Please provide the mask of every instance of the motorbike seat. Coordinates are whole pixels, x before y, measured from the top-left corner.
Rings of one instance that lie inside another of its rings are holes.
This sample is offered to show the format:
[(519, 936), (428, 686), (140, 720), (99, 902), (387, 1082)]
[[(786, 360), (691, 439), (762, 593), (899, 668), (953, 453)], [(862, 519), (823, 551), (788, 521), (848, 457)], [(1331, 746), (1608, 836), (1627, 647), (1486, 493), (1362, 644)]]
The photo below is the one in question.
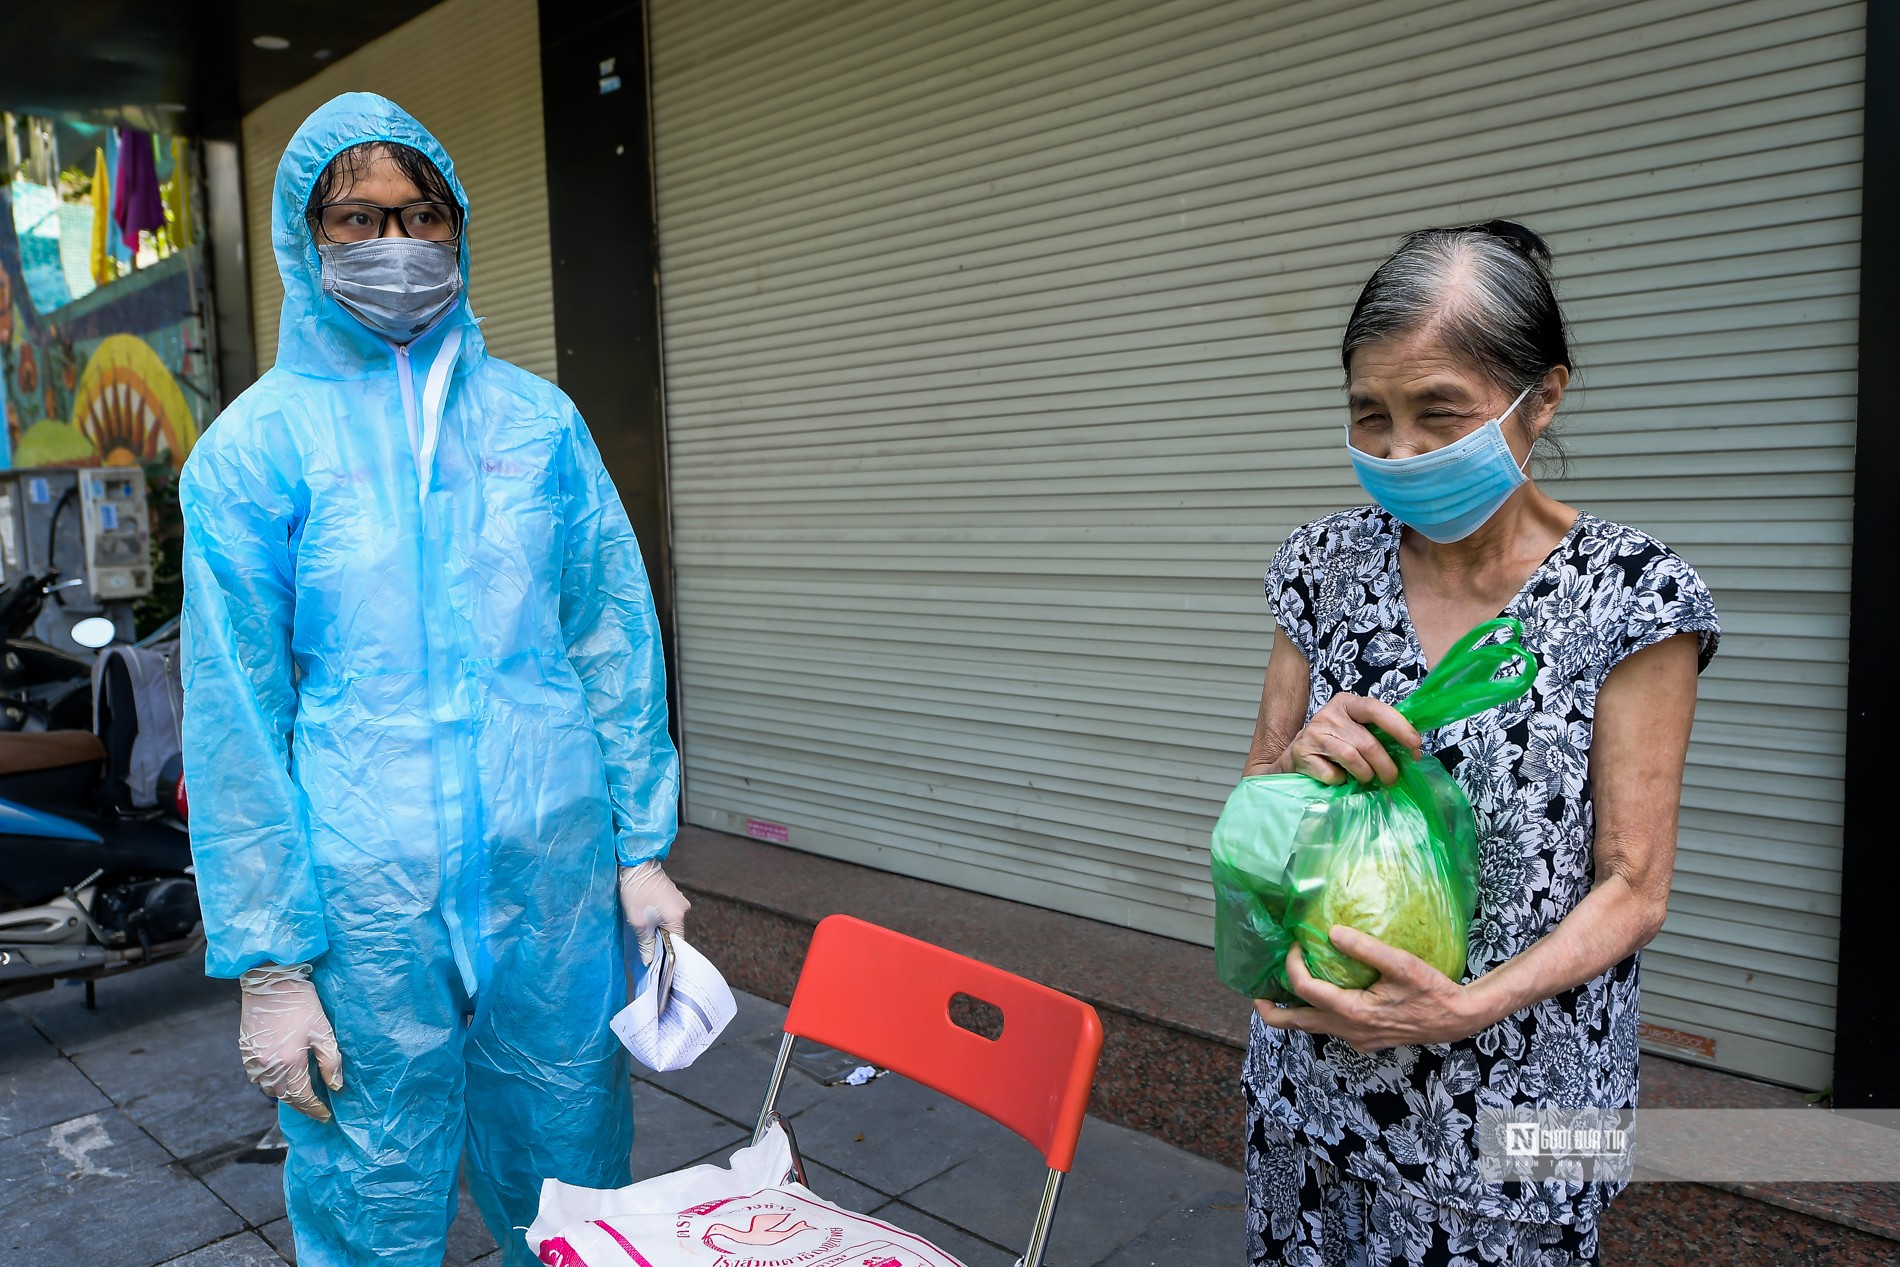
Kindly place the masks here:
[(0, 732), (0, 777), (96, 764), (105, 761), (106, 751), (98, 737), (87, 731), (62, 730), (38, 732)]

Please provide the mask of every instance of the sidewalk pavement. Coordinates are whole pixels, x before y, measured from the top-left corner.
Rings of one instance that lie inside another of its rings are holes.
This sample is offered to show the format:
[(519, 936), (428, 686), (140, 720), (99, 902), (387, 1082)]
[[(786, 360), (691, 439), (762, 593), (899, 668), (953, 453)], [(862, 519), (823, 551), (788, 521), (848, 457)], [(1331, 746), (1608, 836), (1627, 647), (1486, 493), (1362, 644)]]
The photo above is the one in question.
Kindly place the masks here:
[[(237, 1002), (232, 984), (204, 979), (199, 962), (183, 960), (99, 984), (97, 1011), (83, 1008), (83, 990), (70, 986), (0, 1004), (0, 1262), (85, 1262), (91, 1267), (276, 1267), (295, 1258), (283, 1210), (281, 1155), (256, 1150), (274, 1120), (272, 1104), (244, 1080), (235, 1049)], [(1042, 1161), (1026, 1143), (963, 1106), (890, 1074), (857, 1088), (823, 1082), (838, 1069), (835, 1053), (815, 1052), (796, 1061), (780, 1096), (816, 1192), (841, 1205), (881, 1217), (928, 1237), (972, 1267), (1009, 1267), (1027, 1234), (1041, 1187)], [(1237, 1172), (1132, 1131), (1091, 1118), (1086, 1125), (1045, 1259), (1052, 1267), (1123, 1267), (1240, 1262), (1243, 1251), (1242, 1179)], [(769, 1076), (784, 1008), (743, 994), (738, 1017), (716, 1046), (685, 1072), (643, 1076), (636, 1088), (636, 1179), (727, 1156), (744, 1142)], [(465, 1197), (445, 1261), (451, 1267), (491, 1267), (500, 1257)]]

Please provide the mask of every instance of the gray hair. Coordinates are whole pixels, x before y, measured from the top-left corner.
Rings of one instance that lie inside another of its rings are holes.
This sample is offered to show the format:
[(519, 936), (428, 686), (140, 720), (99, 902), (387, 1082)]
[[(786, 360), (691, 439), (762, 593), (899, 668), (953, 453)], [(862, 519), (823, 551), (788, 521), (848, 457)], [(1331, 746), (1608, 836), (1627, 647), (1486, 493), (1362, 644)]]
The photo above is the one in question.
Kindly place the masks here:
[(1541, 379), (1558, 364), (1574, 372), (1566, 335), (1566, 324), (1552, 285), (1549, 248), (1537, 234), (1514, 222), (1496, 220), (1475, 226), (1421, 230), (1408, 235), (1365, 284), (1346, 327), (1342, 343), (1342, 363), (1349, 377), (1355, 350), (1400, 335), (1431, 329), (1456, 353), (1513, 395), (1530, 387), (1534, 398), (1542, 398)]

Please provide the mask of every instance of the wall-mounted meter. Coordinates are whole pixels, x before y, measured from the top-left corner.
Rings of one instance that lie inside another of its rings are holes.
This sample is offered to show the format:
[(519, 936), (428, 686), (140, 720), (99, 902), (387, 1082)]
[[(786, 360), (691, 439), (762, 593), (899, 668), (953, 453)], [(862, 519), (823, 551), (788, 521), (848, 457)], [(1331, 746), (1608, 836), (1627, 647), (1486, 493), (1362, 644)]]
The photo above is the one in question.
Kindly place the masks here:
[(142, 468), (111, 468), (35, 468), (0, 471), (0, 561), (7, 584), (28, 576), (55, 575), (66, 584), (48, 595), (30, 636), (65, 652), (84, 653), (85, 647), (70, 636), (75, 623), (101, 614), (112, 620), (124, 642), (134, 637), (134, 601), (152, 590), (146, 486)]
[(141, 469), (134, 467), (91, 469), (80, 473), (80, 494), (88, 586), (94, 599), (103, 602), (149, 595), (152, 589), (145, 476)]

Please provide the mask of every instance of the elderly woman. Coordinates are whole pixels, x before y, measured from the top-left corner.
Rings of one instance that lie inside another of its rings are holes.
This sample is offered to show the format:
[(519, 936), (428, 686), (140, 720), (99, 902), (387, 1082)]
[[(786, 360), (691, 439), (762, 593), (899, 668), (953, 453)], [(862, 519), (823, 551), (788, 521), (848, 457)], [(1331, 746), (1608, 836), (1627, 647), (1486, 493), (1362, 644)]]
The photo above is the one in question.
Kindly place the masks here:
[[(1481, 826), (1480, 897), (1462, 982), (1351, 928), (1330, 930), (1337, 947), (1381, 972), (1366, 990), (1339, 989), (1309, 975), (1295, 950), (1287, 971), (1306, 1008), (1258, 1002), (1246, 1067), (1250, 1261), (1256, 1264), (1594, 1264), (1599, 1216), (1618, 1184), (1602, 1180), (1486, 1183), (1479, 1172), (1479, 1114), (1636, 1104), (1639, 951), (1661, 928), (1670, 888), (1679, 801), (1698, 676), (1720, 637), (1713, 600), (1694, 570), (1655, 538), (1555, 501), (1527, 473), (1574, 372), (1542, 240), (1518, 224), (1495, 223), (1412, 233), (1364, 286), (1343, 337), (1349, 458), (1375, 504), (1333, 514), (1296, 530), (1274, 557), (1266, 585), (1278, 626), (1246, 773), (1302, 772), (1331, 784), (1397, 777), (1374, 730), (1444, 763), (1469, 796)], [(1519, 618), (1541, 669), (1525, 698), (1421, 736), (1394, 709), (1466, 630), (1501, 614)]]

